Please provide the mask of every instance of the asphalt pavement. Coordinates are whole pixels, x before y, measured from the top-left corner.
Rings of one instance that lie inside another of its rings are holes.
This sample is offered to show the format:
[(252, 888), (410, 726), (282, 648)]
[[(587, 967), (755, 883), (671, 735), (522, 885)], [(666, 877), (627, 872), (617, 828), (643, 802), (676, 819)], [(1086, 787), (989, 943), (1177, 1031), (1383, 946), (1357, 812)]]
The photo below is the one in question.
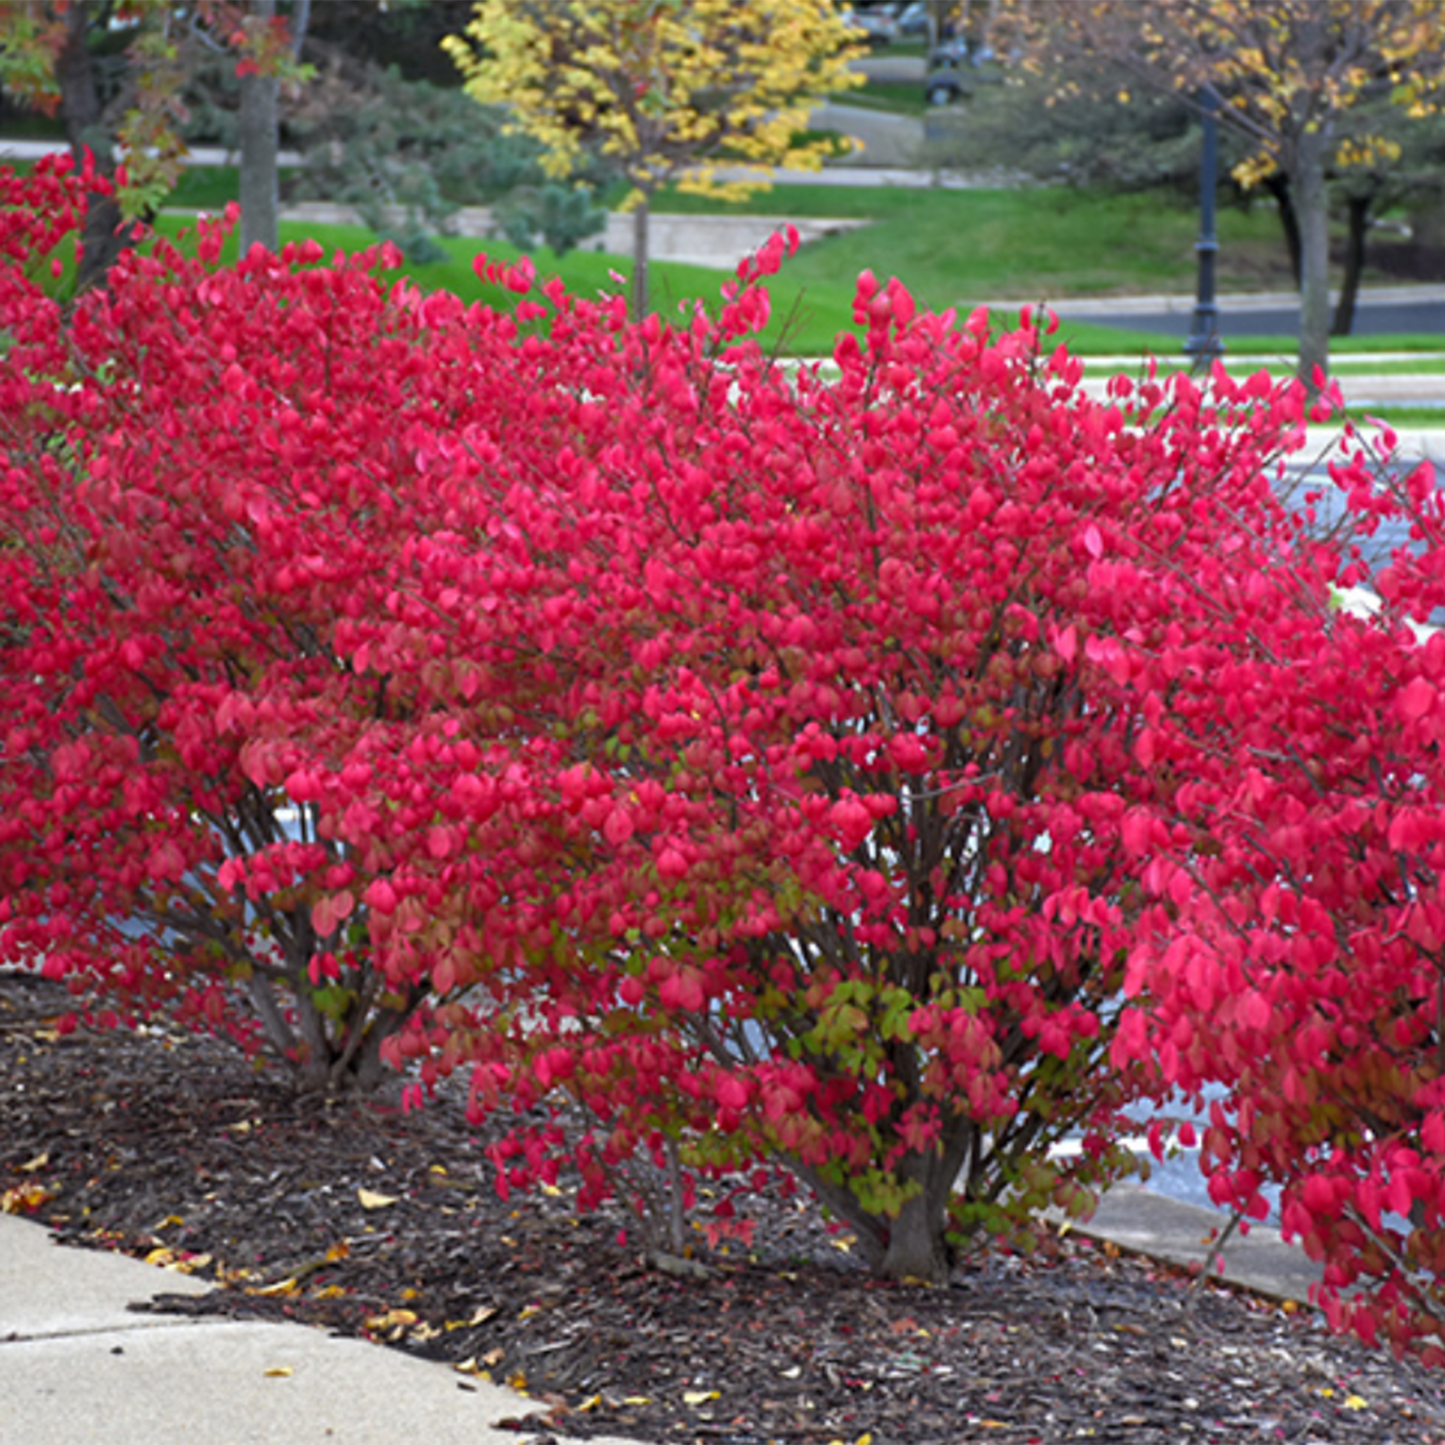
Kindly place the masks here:
[[(1441, 349), (1445, 351), (1445, 284), (1377, 287), (1362, 291), (1356, 306), (1352, 335), (1422, 334), (1439, 336)], [(1178, 337), (1181, 341), (1189, 335), (1197, 299), (1191, 295), (1044, 299), (1064, 317)], [(1299, 297), (1290, 292), (1221, 296), (1217, 301), (1219, 329), (1227, 354), (1230, 337), (1297, 336), (1299, 327)], [(1442, 377), (1438, 398), (1445, 404), (1445, 381)], [(1338, 296), (1331, 295), (1332, 308)]]

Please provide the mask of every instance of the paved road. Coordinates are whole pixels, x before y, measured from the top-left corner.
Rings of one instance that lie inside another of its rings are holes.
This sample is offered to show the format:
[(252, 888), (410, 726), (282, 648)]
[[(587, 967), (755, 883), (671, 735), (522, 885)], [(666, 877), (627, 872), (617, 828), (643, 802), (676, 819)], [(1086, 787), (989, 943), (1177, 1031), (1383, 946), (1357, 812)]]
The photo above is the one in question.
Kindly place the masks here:
[[(1357, 304), (1354, 334), (1363, 336), (1399, 333), (1437, 333), (1445, 349), (1445, 285), (1384, 288), (1362, 292)], [(1191, 295), (1165, 298), (1102, 298), (1095, 300), (1061, 300), (1055, 306), (1061, 315), (1111, 326), (1155, 332), (1184, 339), (1190, 334), (1195, 302)], [(1298, 336), (1298, 298), (1286, 293), (1271, 293), (1266, 295), (1221, 297), (1219, 301), (1220, 327), (1227, 347), (1229, 337)]]

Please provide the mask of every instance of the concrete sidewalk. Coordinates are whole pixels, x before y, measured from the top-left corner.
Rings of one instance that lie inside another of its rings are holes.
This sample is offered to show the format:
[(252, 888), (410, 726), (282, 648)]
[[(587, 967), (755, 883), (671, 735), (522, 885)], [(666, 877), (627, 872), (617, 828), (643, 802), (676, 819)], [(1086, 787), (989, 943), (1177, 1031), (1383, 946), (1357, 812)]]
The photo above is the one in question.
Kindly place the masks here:
[(405, 1439), (437, 1445), (518, 1445), (551, 1431), (501, 1428), (497, 1422), (536, 1413), (546, 1406), (475, 1377), (360, 1340), (337, 1338), (301, 1325), (133, 1313), (125, 1306), (160, 1293), (205, 1294), (208, 1283), (119, 1255), (54, 1245), (42, 1226), (0, 1214), (0, 1441), (7, 1445), (209, 1445), (391, 1445)]
[[(33, 1445), (388, 1445), (404, 1438), (432, 1445), (519, 1445), (554, 1433), (540, 1424), (534, 1429), (499, 1426), (546, 1408), (507, 1389), (380, 1345), (331, 1336), (309, 1326), (131, 1312), (126, 1305), (161, 1293), (206, 1294), (209, 1284), (112, 1253), (55, 1245), (41, 1225), (0, 1214), (0, 1442)], [(1204, 1265), (1224, 1216), (1124, 1184), (1110, 1191), (1094, 1220), (1076, 1231), (1178, 1265)], [(1273, 1299), (1304, 1302), (1320, 1271), (1273, 1230), (1257, 1225), (1245, 1239), (1236, 1235), (1225, 1248), (1223, 1279)], [(614, 1438), (593, 1445), (630, 1445)]]

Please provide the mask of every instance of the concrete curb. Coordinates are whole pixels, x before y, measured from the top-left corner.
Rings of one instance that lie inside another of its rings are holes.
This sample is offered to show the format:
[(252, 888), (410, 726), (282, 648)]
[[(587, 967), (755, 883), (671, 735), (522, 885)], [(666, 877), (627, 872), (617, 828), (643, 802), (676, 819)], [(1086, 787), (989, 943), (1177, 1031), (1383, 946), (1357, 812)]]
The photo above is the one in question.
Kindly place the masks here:
[(1254, 1223), (1245, 1234), (1241, 1225), (1220, 1250), (1219, 1243), (1229, 1220), (1218, 1212), (1164, 1197), (1136, 1184), (1120, 1183), (1108, 1190), (1091, 1220), (1073, 1226), (1077, 1232), (1139, 1254), (1188, 1269), (1210, 1269), (1215, 1278), (1269, 1299), (1307, 1305), (1311, 1288), (1322, 1280), (1322, 1268), (1310, 1260), (1299, 1245), (1286, 1243), (1276, 1227)]

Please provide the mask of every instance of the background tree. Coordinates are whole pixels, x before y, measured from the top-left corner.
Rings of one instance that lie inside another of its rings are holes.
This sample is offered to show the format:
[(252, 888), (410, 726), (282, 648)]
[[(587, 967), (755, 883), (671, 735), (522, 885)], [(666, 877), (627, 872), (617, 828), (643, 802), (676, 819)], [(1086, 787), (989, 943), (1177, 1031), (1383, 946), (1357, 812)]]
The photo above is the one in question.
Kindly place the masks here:
[(977, 87), (968, 102), (966, 123), (958, 132), (934, 144), (933, 159), (942, 163), (1021, 174), (1043, 182), (1127, 192), (1167, 189), (1192, 198), (1197, 187), (1199, 131), (1194, 109), (1178, 96), (1136, 87), (1127, 72), (1085, 59), (1067, 73), (1042, 75), (1020, 66), (1005, 70), (1002, 84)]
[[(305, 53), (317, 66), (318, 76), (285, 111), (286, 138), (302, 151), (302, 167), (294, 182), (308, 196), (329, 198), (350, 206), (378, 236), (396, 241), (410, 258), (423, 262), (440, 254), (433, 238), (447, 233), (461, 206), (490, 206), (496, 228), (524, 249), (540, 241), (560, 255), (605, 226), (606, 212), (592, 197), (611, 171), (589, 161), (567, 182), (553, 181), (540, 169), (538, 144), (529, 137), (507, 132), (502, 107), (479, 107), (454, 83), (449, 87), (406, 78), (394, 67), (384, 68), (313, 36)], [(229, 112), (213, 121), (228, 132), (233, 120)]]
[(1275, 173), (1283, 174), (1299, 229), (1301, 267), (1300, 374), (1307, 379), (1328, 366), (1328, 169), (1348, 131), (1350, 113), (1363, 102), (1385, 95), (1413, 118), (1426, 113), (1445, 81), (1445, 11), (1436, 0), (1156, 0), (1145, 6), (1130, 0), (1093, 0), (1089, 3), (1031, 10), (1016, 2), (1010, 19), (1030, 33), (1035, 63), (1048, 67), (1081, 52), (1115, 61), (1150, 86), (1194, 99), (1209, 84), (1224, 99), (1219, 120), (1245, 138), (1253, 152), (1235, 174), (1248, 185)]
[[(1330, 190), (1333, 209), (1344, 212), (1346, 230), (1342, 280), (1332, 323), (1333, 335), (1350, 335), (1362, 275), (1369, 256), (1369, 238), (1388, 211), (1427, 204), (1440, 193), (1445, 170), (1445, 118), (1438, 113), (1412, 120), (1384, 98), (1361, 108), (1356, 120), (1362, 139), (1356, 146), (1347, 138), (1341, 145), (1341, 163), (1331, 169)], [(1425, 239), (1412, 235), (1408, 266), (1413, 270), (1431, 265)]]
[(358, 62), (384, 69), (394, 66), (407, 81), (424, 81), (444, 89), (460, 88), (460, 79), (455, 65), (440, 45), (446, 37), (460, 32), (471, 18), (475, 0), (392, 0), (383, 6), (374, 0), (329, 0), (313, 9), (308, 33), (322, 48), (322, 55), (341, 51)]
[[(1136, 85), (1131, 74), (1083, 55), (1047, 77), (1020, 66), (1006, 71), (1003, 85), (980, 87), (969, 102), (965, 129), (934, 145), (935, 161), (1024, 175), (1046, 183), (1120, 192), (1162, 192), (1192, 202), (1197, 193), (1200, 139), (1195, 107), (1179, 94)], [(1368, 250), (1368, 238), (1387, 211), (1429, 201), (1445, 172), (1445, 122), (1436, 114), (1413, 120), (1386, 96), (1355, 106), (1328, 173), (1331, 218), (1346, 228), (1343, 257), (1332, 247), (1332, 258), (1341, 265), (1340, 294), (1333, 313), (1332, 335), (1349, 335)], [(1249, 207), (1262, 189), (1276, 208), (1294, 288), (1300, 285), (1300, 233), (1286, 173), (1276, 168), (1248, 190), (1227, 174), (1220, 176), (1220, 203)], [(1242, 135), (1228, 131), (1221, 139), (1222, 171), (1245, 162), (1251, 153)], [(1418, 267), (1427, 262), (1400, 249), (1391, 264)]]
[[(92, 151), (100, 176), (115, 176), (117, 147), (125, 152), (125, 185), (93, 191), (77, 285), (83, 290), (98, 281), (133, 237), (131, 223), (152, 214), (175, 185), (186, 154), (184, 89), (187, 78), (218, 50), (231, 52), (251, 108), (241, 144), (243, 190), (260, 228), (245, 237), (275, 248), (276, 165), (275, 115), (272, 93), (279, 78), (301, 78), (285, 20), (276, 16), (274, 0), (197, 0), (183, 6), (148, 0), (119, 5), (106, 0), (25, 0), (0, 8), (0, 80), (7, 92), (34, 108), (62, 117), (73, 154)], [(299, 0), (295, 15), (303, 24), (310, 0)]]
[[(635, 209), (632, 303), (637, 316), (647, 307), (648, 206), (663, 185), (734, 200), (769, 185), (773, 166), (817, 169), (830, 143), (800, 139), (812, 109), (830, 95), (862, 82), (847, 66), (859, 50), (830, 0), (697, 0), (498, 0), (479, 5), (464, 34), (445, 41), (474, 100), (511, 105), (519, 128), (541, 141), (549, 174), (565, 177), (577, 167), (589, 143), (618, 163), (631, 189), (623, 205)], [(723, 165), (742, 168), (745, 178), (718, 181), (717, 170)]]

